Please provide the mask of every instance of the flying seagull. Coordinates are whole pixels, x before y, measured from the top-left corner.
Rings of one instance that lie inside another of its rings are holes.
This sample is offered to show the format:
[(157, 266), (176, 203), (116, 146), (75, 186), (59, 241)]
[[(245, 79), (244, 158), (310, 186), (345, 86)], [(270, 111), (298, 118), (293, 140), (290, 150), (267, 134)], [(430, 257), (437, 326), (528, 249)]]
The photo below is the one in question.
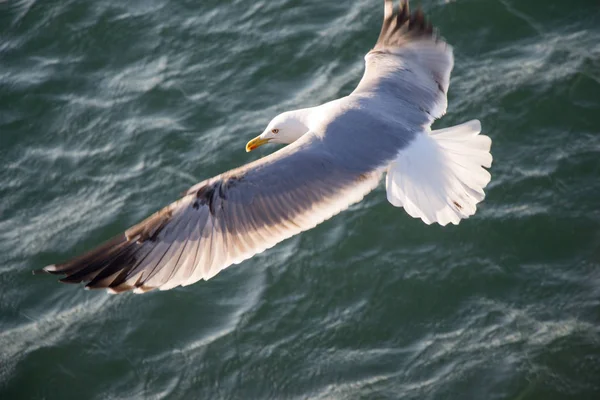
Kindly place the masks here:
[(480, 122), (475, 120), (445, 129), (430, 130), (431, 123), (444, 114), (447, 107), (447, 93), (453, 62), (452, 48), (439, 36), (420, 9), (411, 14), (406, 0), (395, 7), (392, 0), (385, 0), (383, 25), (377, 42), (365, 57), (365, 72), (356, 89), (347, 96), (315, 107), (285, 112), (275, 117), (261, 135), (247, 143), (246, 150), (250, 151), (267, 143), (290, 144), (263, 158), (204, 181), (190, 188), (180, 199), (87, 254), (61, 264), (46, 266), (43, 270), (49, 273), (66, 275), (60, 281), (71, 283), (87, 282), (86, 288), (105, 288), (114, 293), (132, 290), (140, 294), (155, 289), (165, 290), (209, 279), (228, 266), (239, 263), (298, 233), (312, 228), (359, 201), (376, 187), (385, 172), (386, 195), (390, 203), (426, 223), (455, 224), (475, 213), (477, 204), (484, 198), (484, 188), (492, 178), (487, 170), (491, 165), (490, 138), (480, 134)]

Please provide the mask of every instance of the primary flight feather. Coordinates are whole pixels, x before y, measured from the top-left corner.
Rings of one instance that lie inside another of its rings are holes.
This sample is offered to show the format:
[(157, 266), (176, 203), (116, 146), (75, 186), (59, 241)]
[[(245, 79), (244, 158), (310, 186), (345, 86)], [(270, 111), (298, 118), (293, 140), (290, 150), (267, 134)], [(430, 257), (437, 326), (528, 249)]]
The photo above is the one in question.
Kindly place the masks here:
[(449, 79), (453, 64), (452, 48), (439, 37), (420, 9), (411, 14), (406, 0), (396, 8), (391, 0), (385, 0), (384, 22), (376, 45), (365, 57), (365, 73), (357, 87), (350, 95), (319, 106), (284, 113), (274, 118), (262, 134), (247, 144), (247, 152), (269, 142), (290, 144), (273, 154), (195, 185), (180, 199), (91, 252), (65, 263), (47, 266), (43, 270), (50, 273), (67, 275), (60, 281), (72, 283), (87, 282), (87, 288), (107, 288), (110, 292), (164, 290), (209, 279), (229, 265), (241, 262), (304, 230), (310, 229), (357, 202), (375, 188), (385, 172), (387, 199), (395, 206), (404, 208), (408, 214), (427, 223), (455, 224), (475, 213), (477, 203), (484, 198), (484, 188), (491, 179), (485, 168), (491, 167), (490, 138), (480, 134), (480, 122), (475, 120), (454, 127), (431, 131), (430, 124), (446, 112)]

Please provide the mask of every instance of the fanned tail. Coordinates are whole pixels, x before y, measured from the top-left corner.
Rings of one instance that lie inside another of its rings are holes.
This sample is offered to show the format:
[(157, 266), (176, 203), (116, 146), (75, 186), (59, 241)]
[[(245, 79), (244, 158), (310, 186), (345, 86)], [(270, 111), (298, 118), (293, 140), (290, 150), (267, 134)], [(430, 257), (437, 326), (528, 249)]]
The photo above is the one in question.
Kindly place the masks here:
[(485, 197), (484, 189), (492, 177), (484, 168), (489, 168), (492, 162), (491, 147), (491, 139), (484, 135), (480, 135), (481, 125), (477, 119), (456, 126), (433, 131), (429, 134), (425, 133), (418, 134), (413, 142), (399, 153), (397, 157), (389, 166), (386, 180), (387, 198), (394, 206), (404, 207), (408, 214), (416, 218), (421, 218), (427, 225), (436, 222), (443, 226), (449, 223), (458, 224), (461, 219), (467, 218), (475, 213), (477, 204)]

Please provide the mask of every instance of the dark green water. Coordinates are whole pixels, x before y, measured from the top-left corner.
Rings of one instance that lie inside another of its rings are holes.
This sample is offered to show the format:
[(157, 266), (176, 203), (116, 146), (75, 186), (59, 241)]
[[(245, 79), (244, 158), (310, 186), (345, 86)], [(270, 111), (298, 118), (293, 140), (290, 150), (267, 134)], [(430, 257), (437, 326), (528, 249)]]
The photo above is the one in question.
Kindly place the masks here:
[(345, 213), (238, 266), (231, 266), (212, 280), (167, 292), (114, 296), (56, 283), (52, 276), (31, 276), (31, 270), (75, 255), (112, 236), (171, 201), (195, 182), (268, 154), (274, 147), (247, 154), (243, 147), (274, 115), (285, 110), (319, 104), (350, 92), (362, 76), (363, 57), (377, 38), (383, 11), (381, 1), (280, 0), (251, 2), (139, 0), (67, 1), (4, 0), (0, 2), (0, 399), (218, 399), (310, 398), (331, 399), (600, 399), (600, 3), (596, 1), (489, 0), (423, 1), (424, 8), (455, 50), (456, 64), (451, 81), (448, 114), (436, 127), (478, 118), (493, 141), (493, 179), (477, 215), (455, 227), (427, 226), (387, 203), (383, 186)]

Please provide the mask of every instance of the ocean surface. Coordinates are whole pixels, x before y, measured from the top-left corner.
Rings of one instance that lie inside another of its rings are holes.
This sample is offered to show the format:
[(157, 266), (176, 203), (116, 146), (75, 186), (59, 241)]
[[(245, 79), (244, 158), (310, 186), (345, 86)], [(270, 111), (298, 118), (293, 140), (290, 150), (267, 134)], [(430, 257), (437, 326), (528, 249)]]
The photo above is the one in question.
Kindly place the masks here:
[(383, 14), (382, 1), (271, 0), (267, 1), (69, 0), (0, 0), (0, 399), (541, 399), (600, 399), (600, 3), (596, 1), (488, 0), (422, 1), (422, 7), (456, 52), (447, 115), (433, 126), (442, 127), (477, 118), (493, 141), (492, 181), (476, 215), (457, 226), (428, 226), (387, 203), (383, 185), (346, 212), (204, 282), (166, 292), (114, 295), (56, 283), (56, 276), (31, 274), (32, 270), (73, 257), (114, 236), (171, 201), (196, 182), (271, 153), (277, 145), (246, 153), (244, 147), (278, 112), (320, 104), (350, 93), (363, 74), (363, 57), (377, 39)]

